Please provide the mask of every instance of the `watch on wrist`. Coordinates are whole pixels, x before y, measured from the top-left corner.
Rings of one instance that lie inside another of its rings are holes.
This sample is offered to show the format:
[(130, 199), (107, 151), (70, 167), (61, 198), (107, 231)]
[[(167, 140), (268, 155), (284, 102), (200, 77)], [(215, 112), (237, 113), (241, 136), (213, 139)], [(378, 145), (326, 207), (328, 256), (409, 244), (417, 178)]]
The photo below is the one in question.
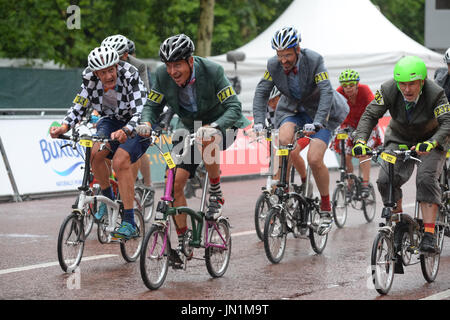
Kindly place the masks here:
[(127, 127), (122, 127), (121, 129), (127, 136), (128, 137), (129, 137), (131, 132), (130, 131)]

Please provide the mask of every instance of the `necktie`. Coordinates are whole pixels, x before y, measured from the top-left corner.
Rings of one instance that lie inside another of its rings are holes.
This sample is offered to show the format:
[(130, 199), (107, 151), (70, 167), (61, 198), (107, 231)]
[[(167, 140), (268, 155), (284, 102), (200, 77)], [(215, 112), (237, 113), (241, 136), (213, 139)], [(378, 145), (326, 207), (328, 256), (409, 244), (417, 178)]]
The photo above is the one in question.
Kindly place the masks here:
[(288, 74), (292, 71), (295, 75), (298, 73), (298, 69), (296, 65), (295, 67), (289, 70), (284, 70), (284, 72), (286, 75), (290, 75)]
[(415, 102), (406, 102), (405, 107), (408, 121), (412, 120), (411, 119), (411, 114), (415, 106)]

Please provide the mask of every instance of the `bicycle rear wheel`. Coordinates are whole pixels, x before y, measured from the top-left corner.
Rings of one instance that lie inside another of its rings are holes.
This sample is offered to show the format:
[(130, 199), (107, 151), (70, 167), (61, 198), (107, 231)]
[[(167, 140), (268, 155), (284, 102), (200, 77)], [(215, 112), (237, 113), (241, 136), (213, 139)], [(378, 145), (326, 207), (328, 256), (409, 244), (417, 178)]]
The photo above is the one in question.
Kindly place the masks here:
[(440, 262), (440, 252), (442, 252), (444, 238), (444, 234), (445, 228), (443, 225), (436, 225), (435, 229), (436, 243), (439, 249), (439, 253), (429, 254), (421, 254), (420, 257), (421, 267), (422, 273), (426, 281), (430, 283), (436, 279), (438, 273)]
[(152, 225), (147, 233), (143, 242), (140, 259), (140, 269), (141, 277), (145, 285), (151, 290), (155, 290), (161, 287), (165, 280), (167, 275), (169, 262), (168, 260), (169, 254), (168, 255), (169, 245), (166, 241), (165, 234), (167, 229), (156, 225)]
[(264, 246), (266, 255), (269, 260), (270, 261), (275, 264), (280, 262), (283, 258), (286, 247), (286, 242), (287, 234), (285, 218), (279, 208), (271, 208), (268, 214), (265, 222), (264, 231)]
[(337, 185), (333, 193), (332, 200), (332, 210), (336, 226), (340, 228), (343, 228), (347, 219), (347, 213), (348, 209), (346, 201), (346, 191), (347, 187), (343, 184), (338, 184), (340, 185)]
[(72, 213), (65, 218), (60, 228), (57, 246), (58, 260), (61, 267), (64, 272), (73, 272), (78, 266), (81, 261), (85, 243), (85, 235), (83, 221), (82, 217), (76, 213)]
[(363, 211), (367, 222), (370, 222), (374, 220), (376, 209), (376, 197), (375, 190), (372, 184), (370, 182), (369, 185), (369, 193), (368, 197), (363, 199)]
[(136, 261), (140, 254), (142, 245), (143, 239), (145, 235), (145, 223), (142, 215), (139, 209), (135, 208), (134, 211), (134, 219), (136, 226), (136, 235), (131, 238), (127, 240), (122, 238), (120, 242), (120, 247), (121, 253), (124, 259), (128, 262), (132, 262)]
[(207, 269), (210, 275), (215, 278), (223, 276), (227, 269), (229, 264), (231, 253), (231, 235), (228, 222), (224, 219), (222, 219), (216, 222), (217, 230), (212, 223), (209, 227), (210, 229), (208, 242), (213, 245), (224, 245), (226, 248), (221, 248), (210, 246), (205, 249), (205, 260)]
[(256, 202), (254, 214), (254, 217), (256, 233), (258, 237), (263, 242), (264, 226), (265, 221), (269, 210), (271, 207), (267, 196), (266, 193), (262, 193), (258, 198)]
[(371, 257), (372, 274), (372, 278), (376, 291), (383, 295), (388, 293), (392, 285), (394, 277), (394, 267), (395, 263), (394, 258), (394, 250), (391, 239), (387, 234), (383, 232), (379, 232), (376, 237), (373, 243)]

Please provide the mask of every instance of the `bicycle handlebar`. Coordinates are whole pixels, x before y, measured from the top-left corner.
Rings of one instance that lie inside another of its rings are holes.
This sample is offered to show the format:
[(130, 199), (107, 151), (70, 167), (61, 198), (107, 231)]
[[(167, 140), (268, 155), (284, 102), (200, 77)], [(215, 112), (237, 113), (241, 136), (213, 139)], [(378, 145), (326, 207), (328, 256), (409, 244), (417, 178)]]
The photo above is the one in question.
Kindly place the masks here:
[[(376, 161), (376, 160), (382, 153), (391, 154), (393, 153), (396, 157), (400, 157), (404, 161), (410, 160), (410, 159), (418, 162), (422, 162), (420, 159), (416, 158), (418, 155), (416, 151), (417, 150), (409, 150), (411, 149), (405, 150), (387, 150), (383, 148), (372, 150), (366, 152), (367, 155), (372, 157), (372, 160)], [(371, 160), (369, 159), (367, 160), (363, 160), (366, 161)]]

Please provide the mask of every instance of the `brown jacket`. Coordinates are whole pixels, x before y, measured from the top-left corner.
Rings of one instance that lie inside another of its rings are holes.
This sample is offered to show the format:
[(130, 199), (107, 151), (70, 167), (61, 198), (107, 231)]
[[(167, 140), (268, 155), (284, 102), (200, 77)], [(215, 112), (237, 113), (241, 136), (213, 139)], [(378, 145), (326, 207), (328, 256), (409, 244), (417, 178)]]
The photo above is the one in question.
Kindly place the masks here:
[(397, 87), (396, 82), (392, 79), (382, 84), (381, 89), (376, 92), (375, 98), (367, 107), (361, 118), (356, 131), (355, 139), (367, 140), (373, 128), (381, 117), (388, 111), (391, 115), (391, 119), (385, 133), (384, 146), (390, 143), (405, 144), (410, 147), (424, 141), (437, 141), (440, 146), (445, 150), (450, 149), (450, 109), (448, 101), (442, 88), (437, 85), (431, 80), (426, 79), (422, 91), (417, 103), (412, 112), (411, 118), (408, 122), (403, 96)]

